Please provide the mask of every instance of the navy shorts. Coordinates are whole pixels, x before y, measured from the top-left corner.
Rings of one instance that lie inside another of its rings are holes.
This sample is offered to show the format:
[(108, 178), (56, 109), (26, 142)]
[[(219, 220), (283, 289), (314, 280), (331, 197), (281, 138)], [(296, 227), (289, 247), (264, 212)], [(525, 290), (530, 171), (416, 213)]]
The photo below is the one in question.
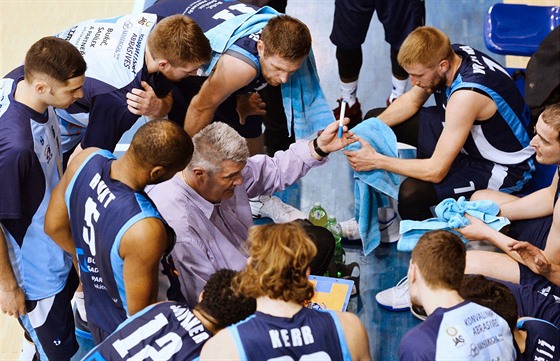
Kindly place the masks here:
[[(491, 189), (498, 190), (493, 184), (499, 185), (499, 190), (505, 192), (510, 192), (521, 189), (520, 179), (524, 179), (525, 169), (520, 168), (504, 167), (496, 171), (500, 166), (491, 161), (472, 157), (460, 152), (454, 160), (446, 177), (440, 182), (434, 185), (439, 200), (450, 198), (456, 199), (461, 196), (468, 198), (477, 190), (484, 189)], [(445, 111), (441, 108), (433, 106), (421, 108), (419, 112), (419, 128), (417, 154), (417, 158), (429, 158), (433, 153), (442, 131), (445, 118)]]
[(69, 360), (77, 351), (79, 346), (76, 339), (75, 330), (75, 326), (71, 304), (71, 300), (78, 285), (78, 276), (73, 266), (72, 267), (65, 286), (58, 294), (41, 300), (33, 301), (26, 301), (26, 306), (27, 314), (20, 317), (19, 321), (31, 338), (35, 345), (42, 359), (51, 360)]
[[(519, 284), (507, 282), (502, 282), (511, 290), (515, 297), (518, 304), (518, 312), (520, 317), (530, 316), (546, 320), (560, 327), (560, 288), (552, 283), (544, 277), (536, 274), (527, 267), (519, 263), (520, 279)], [(535, 219), (518, 221), (513, 221), (507, 234), (514, 239), (526, 241), (541, 249), (545, 248), (549, 231), (552, 223), (552, 216), (548, 216)]]
[(360, 47), (365, 40), (373, 14), (376, 12), (380, 21), (383, 25), (385, 34), (385, 41), (390, 44), (393, 49), (398, 50), (409, 33), (413, 31), (416, 27), (424, 25), (425, 19), (425, 6), (423, 0), (336, 0), (333, 26), (330, 39), (334, 45), (343, 49), (352, 49)]

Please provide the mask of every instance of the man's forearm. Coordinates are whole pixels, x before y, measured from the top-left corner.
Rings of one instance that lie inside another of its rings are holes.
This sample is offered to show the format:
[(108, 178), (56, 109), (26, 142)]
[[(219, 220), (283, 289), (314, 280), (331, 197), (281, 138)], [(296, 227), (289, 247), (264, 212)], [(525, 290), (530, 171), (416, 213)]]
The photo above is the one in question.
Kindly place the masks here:
[(198, 95), (193, 98), (185, 116), (184, 127), (185, 131), (192, 137), (198, 132), (203, 129), (206, 125), (210, 124), (214, 116), (215, 108), (210, 108), (202, 109), (196, 104)]
[(2, 291), (13, 291), (19, 287), (16, 279), (13, 270), (11, 262), (9, 258), (9, 254), (7, 245), (7, 241), (4, 236), (2, 229), (0, 227), (0, 286), (2, 289)]

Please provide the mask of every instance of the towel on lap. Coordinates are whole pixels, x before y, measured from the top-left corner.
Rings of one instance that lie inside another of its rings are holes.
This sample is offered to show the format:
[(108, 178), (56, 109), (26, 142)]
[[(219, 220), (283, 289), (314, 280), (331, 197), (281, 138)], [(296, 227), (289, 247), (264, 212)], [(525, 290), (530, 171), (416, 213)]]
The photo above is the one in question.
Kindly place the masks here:
[[(497, 216), (500, 210), (497, 204), (489, 200), (473, 201), (468, 201), (462, 196), (457, 200), (449, 198), (442, 201), (435, 207), (436, 217), (421, 221), (403, 220), (400, 224), (400, 231), (401, 237), (397, 245), (398, 251), (412, 251), (419, 239), (425, 232), (433, 230), (451, 230), (469, 225), (470, 223), (465, 216), (466, 213), (481, 220), (496, 230), (500, 230), (511, 222), (506, 218)], [(466, 244), (467, 240), (457, 232), (452, 232), (456, 233)]]

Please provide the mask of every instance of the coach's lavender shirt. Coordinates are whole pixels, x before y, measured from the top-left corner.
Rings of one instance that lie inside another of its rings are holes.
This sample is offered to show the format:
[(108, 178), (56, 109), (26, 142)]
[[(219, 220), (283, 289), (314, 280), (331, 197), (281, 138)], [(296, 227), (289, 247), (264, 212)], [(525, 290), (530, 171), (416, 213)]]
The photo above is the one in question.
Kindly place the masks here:
[(313, 167), (324, 163), (313, 158), (306, 139), (292, 144), (286, 152), (277, 152), (273, 158), (260, 154), (249, 158), (242, 172), (243, 184), (235, 188), (233, 197), (218, 204), (214, 204), (207, 201), (183, 181), (178, 173), (171, 180), (157, 185), (149, 190), (148, 194), (157, 206), (159, 211), (177, 234), (177, 241), (172, 253), (179, 275), (181, 290), (191, 308), (198, 304), (198, 297), (210, 276), (219, 269), (224, 268), (239, 270), (245, 267), (248, 256), (245, 244), (249, 228), (254, 224), (248, 199), (263, 194), (271, 194), (292, 184), (307, 173)]

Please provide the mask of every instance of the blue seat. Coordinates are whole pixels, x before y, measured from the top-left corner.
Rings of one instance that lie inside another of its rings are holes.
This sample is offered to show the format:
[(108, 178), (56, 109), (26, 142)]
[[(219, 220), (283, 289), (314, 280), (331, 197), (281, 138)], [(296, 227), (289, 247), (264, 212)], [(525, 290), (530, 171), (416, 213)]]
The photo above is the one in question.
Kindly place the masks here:
[(556, 27), (560, 25), (560, 6), (535, 6), (515, 4), (508, 4), (498, 3), (490, 7), (487, 13), (484, 29), (484, 37), (487, 48), (494, 53), (505, 55), (531, 56), (537, 50), (539, 45), (546, 36)]

